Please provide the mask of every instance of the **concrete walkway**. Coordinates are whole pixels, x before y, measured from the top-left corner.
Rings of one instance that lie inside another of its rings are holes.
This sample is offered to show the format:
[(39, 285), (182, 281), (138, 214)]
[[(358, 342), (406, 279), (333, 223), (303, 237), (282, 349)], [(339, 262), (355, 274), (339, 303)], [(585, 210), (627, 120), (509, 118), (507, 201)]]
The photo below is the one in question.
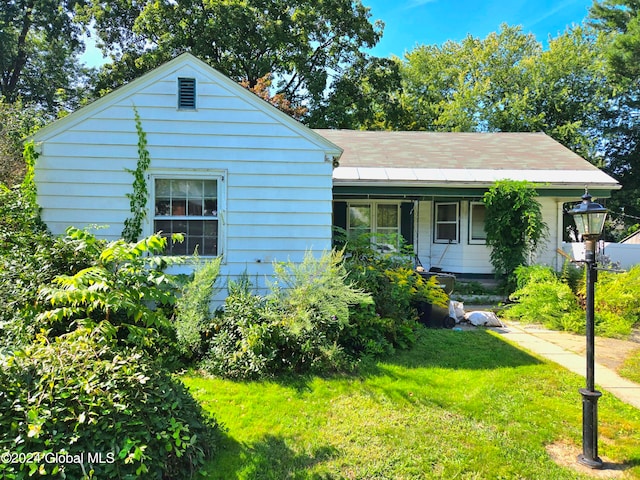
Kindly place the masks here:
[[(513, 343), (529, 351), (554, 362), (581, 376), (586, 376), (586, 357), (569, 351), (560, 346), (531, 333), (516, 325), (509, 324), (504, 327), (495, 327), (491, 329)], [(640, 409), (640, 385), (620, 377), (615, 371), (595, 363), (595, 379), (596, 387), (612, 394), (626, 403)]]

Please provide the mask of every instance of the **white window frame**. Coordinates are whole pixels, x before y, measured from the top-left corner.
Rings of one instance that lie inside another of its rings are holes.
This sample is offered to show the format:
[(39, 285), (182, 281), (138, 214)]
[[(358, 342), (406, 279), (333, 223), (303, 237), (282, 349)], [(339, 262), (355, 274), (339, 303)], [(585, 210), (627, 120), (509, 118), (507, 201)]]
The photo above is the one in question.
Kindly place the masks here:
[(483, 238), (473, 238), (473, 214), (474, 206), (484, 206), (486, 212), (486, 206), (483, 202), (477, 201), (470, 201), (469, 204), (469, 221), (468, 236), (468, 240), (469, 244), (486, 244), (486, 233), (484, 230), (484, 223), (483, 226)]
[[(434, 202), (434, 227), (433, 231), (434, 243), (443, 244), (456, 243), (454, 244), (460, 243), (460, 203), (453, 201), (443, 201), (441, 202)], [(452, 220), (440, 221), (438, 219), (438, 210), (440, 206), (451, 206), (451, 205), (455, 206), (455, 220), (451, 221)], [(441, 238), (438, 237), (439, 225), (455, 225), (455, 239)]]
[[(226, 241), (224, 223), (224, 214), (226, 211), (226, 171), (215, 171), (211, 170), (203, 171), (185, 171), (172, 170), (168, 171), (156, 172), (148, 176), (150, 198), (148, 203), (150, 211), (148, 226), (149, 234), (159, 233), (155, 231), (156, 221), (171, 220), (182, 220), (187, 221), (192, 220), (217, 221), (217, 237), (216, 256), (204, 255), (201, 249), (198, 250), (198, 256), (202, 258), (214, 258), (222, 255), (226, 249)], [(203, 215), (198, 216), (178, 215), (156, 215), (156, 180), (216, 181), (217, 189), (217, 210), (216, 215), (209, 216)], [(186, 256), (193, 256), (193, 251), (187, 250)], [(182, 232), (171, 232), (174, 233), (184, 233)]]
[[(371, 224), (367, 233), (372, 234), (372, 243), (376, 244), (375, 239), (376, 234), (396, 234), (400, 239), (401, 233), (401, 202), (393, 201), (359, 201), (356, 200), (347, 202), (347, 231), (350, 235), (354, 231), (351, 226), (351, 218), (350, 209), (353, 207), (360, 207), (362, 206), (370, 208), (370, 214)], [(383, 231), (382, 233), (379, 229), (389, 230), (392, 227), (379, 227), (377, 219), (378, 207), (381, 205), (394, 205), (397, 209), (397, 224), (394, 232)], [(381, 251), (388, 251), (390, 250), (397, 251), (399, 245), (394, 246), (378, 247)]]

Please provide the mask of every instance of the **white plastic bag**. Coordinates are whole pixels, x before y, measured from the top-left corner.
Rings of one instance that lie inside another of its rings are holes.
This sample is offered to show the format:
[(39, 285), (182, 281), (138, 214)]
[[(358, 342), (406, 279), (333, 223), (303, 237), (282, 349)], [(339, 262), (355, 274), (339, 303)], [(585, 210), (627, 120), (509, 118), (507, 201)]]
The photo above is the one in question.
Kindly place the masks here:
[(449, 317), (456, 319), (456, 323), (459, 323), (464, 320), (465, 314), (464, 309), (464, 305), (462, 302), (454, 301), (449, 301)]
[(475, 326), (499, 327), (503, 327), (504, 325), (493, 312), (487, 311), (474, 311), (465, 314), (464, 318), (470, 323)]

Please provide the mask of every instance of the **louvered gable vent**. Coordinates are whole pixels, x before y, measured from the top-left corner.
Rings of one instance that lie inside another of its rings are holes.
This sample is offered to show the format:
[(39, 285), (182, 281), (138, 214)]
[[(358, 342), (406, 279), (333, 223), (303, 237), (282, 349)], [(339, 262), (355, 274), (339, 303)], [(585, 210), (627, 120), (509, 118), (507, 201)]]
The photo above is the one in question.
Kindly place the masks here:
[(182, 109), (196, 109), (196, 82), (195, 78), (178, 78), (178, 107)]

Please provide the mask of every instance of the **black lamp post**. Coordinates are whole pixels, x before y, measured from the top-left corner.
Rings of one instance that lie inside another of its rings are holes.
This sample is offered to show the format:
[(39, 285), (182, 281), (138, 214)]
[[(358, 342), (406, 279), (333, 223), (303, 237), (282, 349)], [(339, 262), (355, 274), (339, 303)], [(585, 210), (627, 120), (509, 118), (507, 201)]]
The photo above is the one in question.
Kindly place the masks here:
[(578, 230), (585, 242), (586, 284), (586, 339), (587, 345), (586, 388), (579, 390), (583, 400), (583, 453), (578, 456), (578, 462), (591, 468), (598, 469), (603, 467), (603, 462), (598, 456), (597, 407), (597, 402), (602, 393), (595, 390), (594, 367), (595, 346), (594, 341), (594, 309), (595, 283), (597, 279), (597, 266), (595, 257), (596, 243), (602, 232), (607, 213), (606, 209), (601, 205), (591, 201), (592, 197), (585, 187), (585, 193), (582, 197), (582, 202), (569, 212), (573, 216)]

